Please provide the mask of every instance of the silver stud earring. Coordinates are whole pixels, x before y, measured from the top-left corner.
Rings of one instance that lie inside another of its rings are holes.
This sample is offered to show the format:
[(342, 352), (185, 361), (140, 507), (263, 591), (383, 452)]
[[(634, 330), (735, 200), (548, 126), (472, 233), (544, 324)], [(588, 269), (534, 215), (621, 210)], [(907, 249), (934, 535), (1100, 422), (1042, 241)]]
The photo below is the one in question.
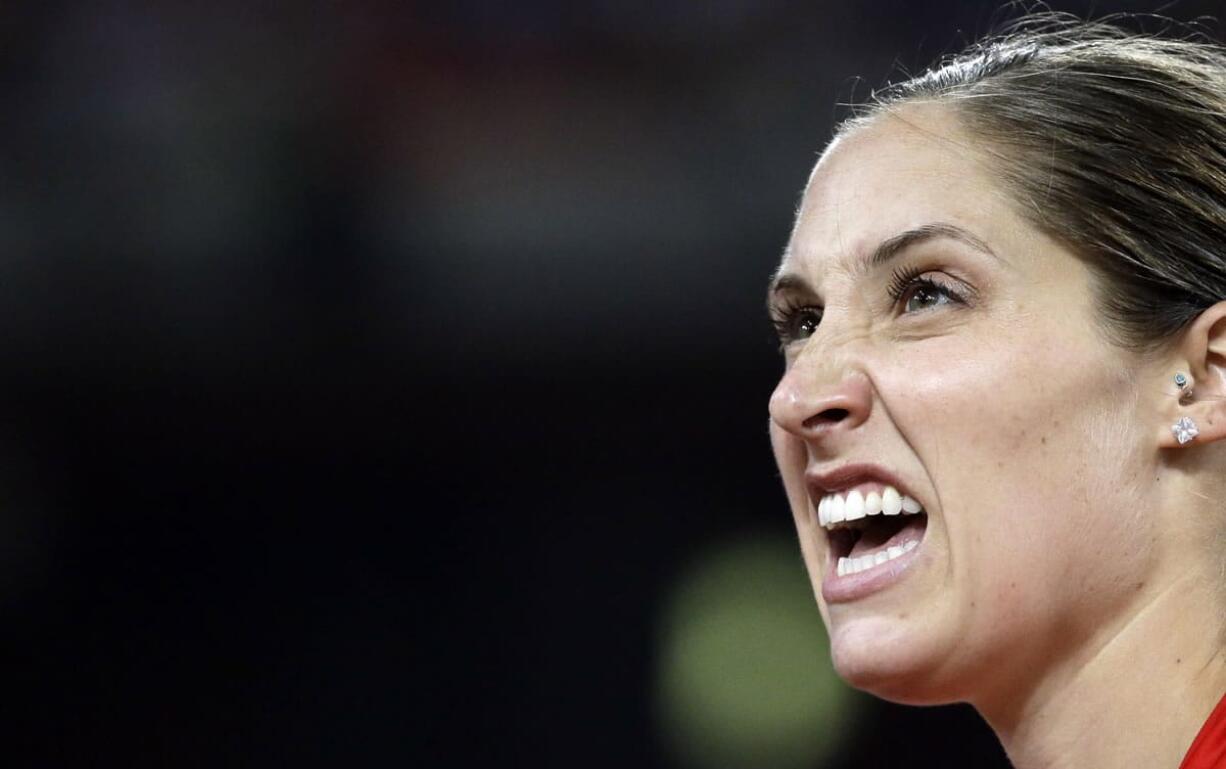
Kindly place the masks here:
[(1190, 399), (1192, 395), (1192, 390), (1190, 382), (1187, 376), (1182, 372), (1177, 372), (1174, 376), (1174, 381), (1180, 392), (1180, 399)]
[(1199, 433), (1197, 426), (1191, 418), (1184, 416), (1179, 419), (1171, 428), (1172, 432), (1180, 445), (1186, 444), (1193, 440)]

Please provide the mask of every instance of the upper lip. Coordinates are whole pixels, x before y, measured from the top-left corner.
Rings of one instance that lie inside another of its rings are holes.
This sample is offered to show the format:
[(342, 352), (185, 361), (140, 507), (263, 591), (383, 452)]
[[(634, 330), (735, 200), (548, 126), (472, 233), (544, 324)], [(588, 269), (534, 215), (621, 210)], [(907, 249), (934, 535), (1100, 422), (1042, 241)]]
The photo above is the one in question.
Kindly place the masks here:
[(805, 481), (814, 504), (827, 494), (838, 492), (866, 482), (877, 481), (896, 488), (900, 493), (907, 494), (908, 490), (897, 476), (879, 465), (868, 463), (849, 463), (838, 467), (819, 472), (813, 468), (805, 472)]

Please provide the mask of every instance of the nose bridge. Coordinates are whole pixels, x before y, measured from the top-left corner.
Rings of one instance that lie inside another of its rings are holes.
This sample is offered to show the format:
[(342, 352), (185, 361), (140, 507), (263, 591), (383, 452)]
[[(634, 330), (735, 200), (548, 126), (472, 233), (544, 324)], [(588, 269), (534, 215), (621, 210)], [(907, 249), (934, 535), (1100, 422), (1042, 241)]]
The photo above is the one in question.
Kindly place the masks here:
[(771, 397), (770, 408), (772, 420), (785, 430), (807, 441), (819, 440), (854, 429), (867, 420), (872, 409), (872, 387), (864, 366), (865, 338), (854, 332), (812, 338), (788, 367)]

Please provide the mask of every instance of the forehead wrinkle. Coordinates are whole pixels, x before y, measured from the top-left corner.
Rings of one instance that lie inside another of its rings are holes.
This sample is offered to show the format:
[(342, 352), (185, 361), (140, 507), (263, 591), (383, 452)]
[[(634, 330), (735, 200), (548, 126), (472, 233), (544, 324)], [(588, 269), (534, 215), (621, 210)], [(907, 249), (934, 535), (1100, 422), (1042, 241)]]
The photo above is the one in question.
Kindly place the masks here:
[(817, 257), (813, 253), (798, 254), (803, 248), (797, 245), (795, 236), (786, 245), (780, 264), (772, 275), (768, 285), (767, 297), (768, 305), (776, 295), (788, 293), (817, 297), (818, 293), (816, 286), (807, 276), (811, 271), (807, 268)]
[(786, 293), (811, 294), (813, 290), (808, 281), (802, 274), (790, 265), (793, 260), (793, 246), (790, 241), (785, 248), (779, 265), (771, 275), (769, 280), (766, 299), (769, 306), (776, 296)]
[(813, 267), (828, 261), (833, 263), (820, 271), (820, 277), (828, 279), (831, 273), (841, 274), (856, 277), (856, 270), (853, 261), (854, 257), (847, 255), (834, 255), (827, 258), (816, 252), (789, 246), (779, 267), (771, 279), (768, 290), (768, 304), (774, 297), (784, 294), (794, 294), (816, 298), (821, 296), (816, 284), (808, 276), (813, 273)]

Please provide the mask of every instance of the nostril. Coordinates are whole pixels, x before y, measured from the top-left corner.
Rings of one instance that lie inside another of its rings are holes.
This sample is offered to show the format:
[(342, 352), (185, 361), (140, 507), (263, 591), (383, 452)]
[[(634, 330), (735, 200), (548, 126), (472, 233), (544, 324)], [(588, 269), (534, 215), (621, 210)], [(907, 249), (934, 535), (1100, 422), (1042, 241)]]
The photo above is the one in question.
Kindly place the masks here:
[(823, 410), (808, 421), (812, 424), (836, 424), (846, 419), (849, 415), (848, 409), (835, 408)]
[(806, 440), (817, 440), (825, 436), (854, 430), (867, 421), (873, 406), (873, 392), (871, 382), (863, 372), (851, 372), (838, 381), (827, 382), (815, 376), (809, 380), (799, 379), (798, 366), (792, 366), (771, 398), (772, 417), (781, 428)]

